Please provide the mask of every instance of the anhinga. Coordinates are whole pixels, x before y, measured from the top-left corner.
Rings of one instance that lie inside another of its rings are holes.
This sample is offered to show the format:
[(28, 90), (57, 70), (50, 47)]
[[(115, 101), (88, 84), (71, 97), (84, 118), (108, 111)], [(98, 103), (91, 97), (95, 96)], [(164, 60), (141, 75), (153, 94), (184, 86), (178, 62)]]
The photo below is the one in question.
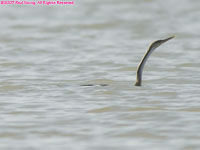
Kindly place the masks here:
[(147, 50), (140, 63), (137, 69), (137, 76), (135, 84), (135, 86), (141, 86), (142, 82), (142, 75), (143, 69), (147, 60), (153, 51), (158, 47), (167, 41), (175, 37), (176, 36), (173, 36), (162, 40), (158, 40), (154, 42), (150, 45), (148, 50)]

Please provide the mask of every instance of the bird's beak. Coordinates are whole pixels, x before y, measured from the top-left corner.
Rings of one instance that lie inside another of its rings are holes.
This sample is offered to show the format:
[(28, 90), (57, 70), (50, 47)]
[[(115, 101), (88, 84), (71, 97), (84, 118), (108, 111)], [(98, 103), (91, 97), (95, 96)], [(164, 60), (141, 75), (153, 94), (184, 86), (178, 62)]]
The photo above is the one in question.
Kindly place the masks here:
[(163, 42), (161, 43), (164, 43), (169, 40), (173, 39), (175, 36), (172, 36), (168, 38), (162, 40)]

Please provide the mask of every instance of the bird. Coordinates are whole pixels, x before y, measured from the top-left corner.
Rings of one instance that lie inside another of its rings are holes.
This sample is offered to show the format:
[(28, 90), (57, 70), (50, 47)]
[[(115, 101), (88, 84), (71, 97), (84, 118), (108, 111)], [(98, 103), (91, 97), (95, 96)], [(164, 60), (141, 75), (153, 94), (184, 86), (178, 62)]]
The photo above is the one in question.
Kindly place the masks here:
[(138, 66), (137, 71), (135, 86), (141, 86), (142, 84), (142, 75), (145, 64), (147, 60), (153, 51), (161, 45), (166, 42), (174, 38), (176, 36), (172, 36), (168, 38), (155, 41), (151, 44), (150, 45), (148, 49), (142, 59)]

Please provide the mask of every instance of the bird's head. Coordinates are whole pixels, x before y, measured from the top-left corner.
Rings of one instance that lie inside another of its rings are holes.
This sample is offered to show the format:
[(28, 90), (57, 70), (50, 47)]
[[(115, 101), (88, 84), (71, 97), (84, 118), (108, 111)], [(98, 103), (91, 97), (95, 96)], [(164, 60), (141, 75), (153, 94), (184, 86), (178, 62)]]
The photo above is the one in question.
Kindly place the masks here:
[(165, 39), (159, 40), (156, 41), (152, 43), (150, 47), (153, 49), (155, 49), (164, 43), (170, 40), (176, 36), (172, 36), (170, 37)]

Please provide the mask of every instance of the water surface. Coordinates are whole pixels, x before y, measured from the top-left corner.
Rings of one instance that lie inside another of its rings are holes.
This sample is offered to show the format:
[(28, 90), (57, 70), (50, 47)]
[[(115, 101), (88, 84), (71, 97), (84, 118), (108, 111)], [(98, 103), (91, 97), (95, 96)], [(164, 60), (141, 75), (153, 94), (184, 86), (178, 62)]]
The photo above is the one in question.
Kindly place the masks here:
[[(200, 35), (200, 1), (172, 0), (167, 1), (155, 0), (148, 1), (144, 0), (108, 0), (86, 0), (84, 1), (76, 1), (75, 5), (65, 6), (0, 6), (0, 18), (1, 22), (0, 45), (0, 150), (17, 150), (38, 149), (61, 150), (65, 149), (74, 150), (130, 150), (134, 149), (141, 150), (198, 150), (200, 146), (199, 142), (200, 120), (200, 104), (199, 100), (200, 94), (200, 58), (200, 45), (199, 41)], [(139, 62), (150, 43), (157, 39), (165, 38), (176, 34), (176, 38), (158, 48), (153, 54), (145, 67), (142, 87), (134, 87), (136, 71)], [(79, 86), (83, 84), (93, 84), (96, 86)], [(106, 84), (109, 86), (102, 86), (98, 84)]]

